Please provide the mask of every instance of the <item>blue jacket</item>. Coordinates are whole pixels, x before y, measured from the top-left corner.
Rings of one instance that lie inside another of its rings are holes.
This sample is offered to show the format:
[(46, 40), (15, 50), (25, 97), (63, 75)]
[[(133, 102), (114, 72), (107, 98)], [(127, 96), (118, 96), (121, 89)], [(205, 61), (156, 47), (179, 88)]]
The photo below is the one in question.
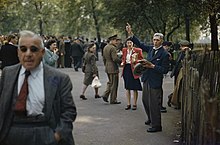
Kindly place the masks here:
[(139, 47), (144, 51), (147, 52), (147, 58), (145, 58), (156, 66), (152, 69), (150, 68), (145, 71), (142, 76), (142, 82), (148, 82), (151, 88), (158, 89), (162, 87), (163, 78), (163, 74), (165, 74), (168, 72), (169, 68), (169, 55), (167, 51), (161, 46), (158, 50), (156, 54), (153, 56), (152, 52), (153, 48), (153, 46), (148, 46), (142, 42), (135, 36), (133, 36), (132, 39), (133, 43), (137, 45)]

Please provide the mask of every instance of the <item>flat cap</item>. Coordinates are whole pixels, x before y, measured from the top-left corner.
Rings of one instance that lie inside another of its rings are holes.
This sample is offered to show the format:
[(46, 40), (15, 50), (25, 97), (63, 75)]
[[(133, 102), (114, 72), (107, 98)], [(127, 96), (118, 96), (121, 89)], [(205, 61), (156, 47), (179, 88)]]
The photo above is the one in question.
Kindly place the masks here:
[(161, 44), (164, 46), (171, 46), (172, 44), (172, 42), (166, 41), (165, 41)]
[(140, 63), (137, 63), (134, 67), (134, 73), (133, 71), (134, 75), (138, 75), (138, 76), (142, 75), (147, 68), (143, 67), (144, 66)]
[(181, 40), (179, 43), (179, 45), (184, 46), (189, 46), (190, 42), (189, 44), (189, 41), (185, 40)]
[(108, 39), (109, 41), (117, 39), (117, 33), (116, 35), (110, 36)]

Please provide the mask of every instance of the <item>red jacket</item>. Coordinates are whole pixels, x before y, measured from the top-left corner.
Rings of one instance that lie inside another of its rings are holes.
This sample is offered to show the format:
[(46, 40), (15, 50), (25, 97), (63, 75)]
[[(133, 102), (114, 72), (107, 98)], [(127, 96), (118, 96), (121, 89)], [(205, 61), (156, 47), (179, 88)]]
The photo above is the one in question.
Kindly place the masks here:
[[(139, 60), (143, 59), (142, 50), (143, 49), (137, 48), (134, 47), (132, 51), (131, 58), (130, 56), (131, 65), (132, 73), (134, 71), (134, 67), (137, 63), (137, 60)], [(128, 48), (123, 48), (122, 51), (122, 63), (121, 64), (123, 68), (122, 73), (123, 76), (124, 67), (126, 63), (126, 59), (127, 53)], [(137, 56), (137, 57), (135, 62), (132, 61), (132, 56), (135, 55), (136, 52)], [(136, 79), (140, 77), (141, 76), (135, 75), (133, 73), (134, 78)]]

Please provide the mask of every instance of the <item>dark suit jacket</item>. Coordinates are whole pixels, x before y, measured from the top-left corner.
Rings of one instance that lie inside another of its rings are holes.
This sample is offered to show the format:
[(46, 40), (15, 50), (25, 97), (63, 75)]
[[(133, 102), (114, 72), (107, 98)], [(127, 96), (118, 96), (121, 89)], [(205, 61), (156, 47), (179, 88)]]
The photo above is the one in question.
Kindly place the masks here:
[(2, 64), (1, 69), (5, 67), (6, 66), (14, 65), (15, 64), (19, 63), (18, 55), (17, 52), (17, 48), (18, 50), (17, 46), (15, 46), (10, 44), (6, 44), (4, 45), (3, 45), (0, 51), (0, 61), (2, 61)]
[(151, 88), (157, 89), (162, 87), (163, 78), (163, 74), (165, 74), (168, 72), (169, 68), (169, 55), (167, 51), (161, 46), (156, 54), (153, 56), (152, 52), (153, 46), (148, 46), (141, 42), (140, 41), (137, 37), (133, 36), (132, 39), (132, 40), (134, 43), (135, 44), (142, 49), (142, 50), (147, 52), (147, 60), (151, 62), (155, 65), (155, 68), (151, 69), (147, 69), (143, 74), (142, 76), (142, 80), (143, 82), (147, 81), (149, 84)]
[(71, 52), (72, 50), (71, 55), (72, 57), (79, 56), (79, 57), (83, 57), (84, 53), (84, 51), (81, 45), (76, 43), (75, 41), (71, 46)]
[[(46, 65), (44, 65), (44, 75), (45, 97), (45, 103), (44, 110), (46, 120), (51, 128), (55, 131), (59, 132), (61, 135), (63, 144), (68, 145), (73, 145), (74, 143), (72, 133), (73, 126), (72, 123), (75, 119), (77, 114), (76, 109), (71, 92), (72, 86), (69, 76), (60, 72), (57, 70)], [(12, 103), (13, 97), (17, 96), (17, 83), (18, 76), (21, 66), (20, 64), (19, 64), (3, 68), (0, 89), (0, 144), (10, 128), (13, 118)]]

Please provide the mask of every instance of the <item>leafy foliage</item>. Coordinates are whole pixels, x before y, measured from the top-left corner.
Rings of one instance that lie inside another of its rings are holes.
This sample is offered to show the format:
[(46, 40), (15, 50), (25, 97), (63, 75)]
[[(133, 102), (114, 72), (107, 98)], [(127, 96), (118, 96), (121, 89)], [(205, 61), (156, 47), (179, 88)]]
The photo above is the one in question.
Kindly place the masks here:
[(217, 23), (219, 24), (220, 1), (218, 0), (171, 0), (128, 0), (116, 0), (118, 1), (110, 0), (64, 0), (66, 1), (58, 0), (9, 0), (0, 0), (0, 33), (7, 33), (13, 31), (18, 31), (24, 29), (28, 29), (41, 34), (46, 34), (59, 35), (61, 34), (75, 36), (84, 36), (92, 38), (97, 37), (100, 39), (105, 38), (116, 33), (122, 37), (126, 37), (125, 26), (128, 21), (131, 24), (136, 35), (140, 36), (144, 40), (149, 42), (154, 32), (162, 32), (167, 40), (175, 41), (179, 39), (183, 39), (185, 34), (185, 23), (186, 17), (190, 22), (190, 32), (191, 36), (194, 40), (198, 38), (200, 30), (209, 30), (210, 25), (208, 21), (207, 22), (209, 15), (215, 13), (217, 17)]

